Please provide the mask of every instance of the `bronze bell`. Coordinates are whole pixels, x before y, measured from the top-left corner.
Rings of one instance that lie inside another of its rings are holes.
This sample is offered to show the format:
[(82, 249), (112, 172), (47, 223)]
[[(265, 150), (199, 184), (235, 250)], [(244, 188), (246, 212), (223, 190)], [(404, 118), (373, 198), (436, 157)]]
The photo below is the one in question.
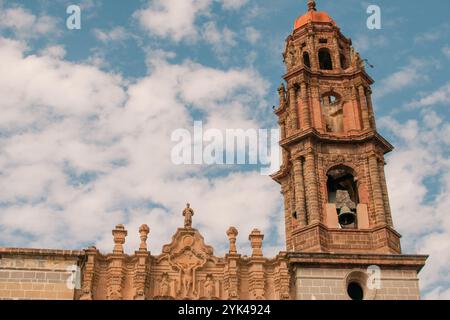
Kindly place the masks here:
[(356, 214), (350, 210), (351, 209), (346, 206), (342, 207), (338, 216), (338, 218), (340, 225), (345, 226), (351, 225), (351, 224), (355, 223), (356, 219)]

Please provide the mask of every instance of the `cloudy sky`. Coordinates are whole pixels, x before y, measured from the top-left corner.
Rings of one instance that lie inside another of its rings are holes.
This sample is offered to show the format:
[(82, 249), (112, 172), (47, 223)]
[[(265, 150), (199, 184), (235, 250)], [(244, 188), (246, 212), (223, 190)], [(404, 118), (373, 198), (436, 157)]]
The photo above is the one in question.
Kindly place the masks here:
[[(124, 223), (129, 231), (126, 248), (130, 253), (138, 247), (138, 226), (146, 222), (151, 228), (149, 247), (156, 255), (182, 222), (181, 211), (189, 200), (195, 211), (194, 224), (221, 255), (228, 247), (225, 232), (232, 224), (239, 229), (239, 248), (244, 254), (249, 252), (248, 234), (255, 226), (266, 233), (264, 252), (270, 256), (283, 249), (282, 199), (279, 186), (260, 173), (258, 166), (175, 166), (171, 160), (171, 133), (178, 128), (192, 129), (194, 120), (202, 120), (205, 128), (277, 128), (272, 108), (277, 102), (276, 90), (284, 70), (281, 57), (285, 38), (291, 32), (295, 18), (305, 11), (305, 0), (145, 0), (125, 1), (0, 0), (0, 246), (16, 247), (79, 248), (95, 245), (102, 250), (112, 250), (111, 230), (117, 223)], [(368, 70), (376, 81), (373, 90), (379, 131), (397, 147), (388, 158), (387, 174), (395, 225), (403, 237), (403, 252), (431, 254), (428, 264), (420, 275), (424, 298), (450, 298), (450, 115), (448, 109), (450, 101), (450, 26), (447, 15), (450, 10), (450, 2), (445, 0), (411, 1), (318, 0), (318, 8), (329, 12), (359, 51), (375, 67)], [(81, 5), (82, 30), (67, 30), (66, 9), (69, 4)], [(382, 30), (369, 30), (366, 26), (368, 4), (378, 4), (382, 11)]]

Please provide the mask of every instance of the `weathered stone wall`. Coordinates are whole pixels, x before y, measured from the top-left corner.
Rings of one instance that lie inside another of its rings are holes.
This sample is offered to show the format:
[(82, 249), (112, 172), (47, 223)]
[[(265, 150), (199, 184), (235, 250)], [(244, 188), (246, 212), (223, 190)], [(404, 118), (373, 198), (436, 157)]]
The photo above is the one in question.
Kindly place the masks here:
[(72, 300), (75, 296), (75, 287), (67, 284), (72, 281), (72, 270), (75, 271), (82, 255), (82, 251), (44, 250), (22, 249), (14, 249), (0, 248), (0, 299), (33, 299)]
[[(351, 275), (356, 273), (363, 274), (367, 273), (367, 269), (331, 268), (298, 268), (296, 271), (296, 298), (299, 300), (350, 300), (347, 291), (348, 280)], [(361, 286), (364, 287), (364, 300), (419, 300), (420, 296), (417, 273), (415, 270), (407, 270), (381, 269), (380, 288), (371, 290), (367, 288), (367, 284), (362, 281)]]

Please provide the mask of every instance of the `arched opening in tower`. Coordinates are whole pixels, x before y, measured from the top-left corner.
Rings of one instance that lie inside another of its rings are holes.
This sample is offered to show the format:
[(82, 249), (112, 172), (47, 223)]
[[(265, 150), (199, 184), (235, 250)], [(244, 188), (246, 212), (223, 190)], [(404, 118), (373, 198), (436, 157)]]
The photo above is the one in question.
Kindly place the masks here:
[(344, 131), (343, 116), (343, 105), (340, 97), (336, 94), (332, 93), (328, 93), (321, 97), (321, 105), (325, 120), (326, 130), (328, 132), (333, 132), (338, 133)]
[(330, 51), (326, 48), (323, 48), (319, 50), (318, 54), (319, 62), (319, 66), (321, 70), (333, 70), (332, 58), (331, 57)]
[(328, 202), (331, 204), (335, 204), (339, 223), (343, 228), (356, 228), (357, 224), (356, 217), (357, 217), (356, 213), (357, 205), (359, 201), (357, 181), (354, 171), (350, 168), (342, 165), (330, 169), (327, 174), (327, 180)]

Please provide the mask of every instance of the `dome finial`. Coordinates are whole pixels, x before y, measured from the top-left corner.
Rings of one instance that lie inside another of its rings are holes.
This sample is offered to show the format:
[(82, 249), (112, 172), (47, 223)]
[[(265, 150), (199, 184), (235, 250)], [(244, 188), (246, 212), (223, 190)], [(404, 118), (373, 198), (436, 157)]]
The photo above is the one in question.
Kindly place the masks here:
[(316, 2), (313, 0), (308, 0), (308, 11), (316, 11)]

